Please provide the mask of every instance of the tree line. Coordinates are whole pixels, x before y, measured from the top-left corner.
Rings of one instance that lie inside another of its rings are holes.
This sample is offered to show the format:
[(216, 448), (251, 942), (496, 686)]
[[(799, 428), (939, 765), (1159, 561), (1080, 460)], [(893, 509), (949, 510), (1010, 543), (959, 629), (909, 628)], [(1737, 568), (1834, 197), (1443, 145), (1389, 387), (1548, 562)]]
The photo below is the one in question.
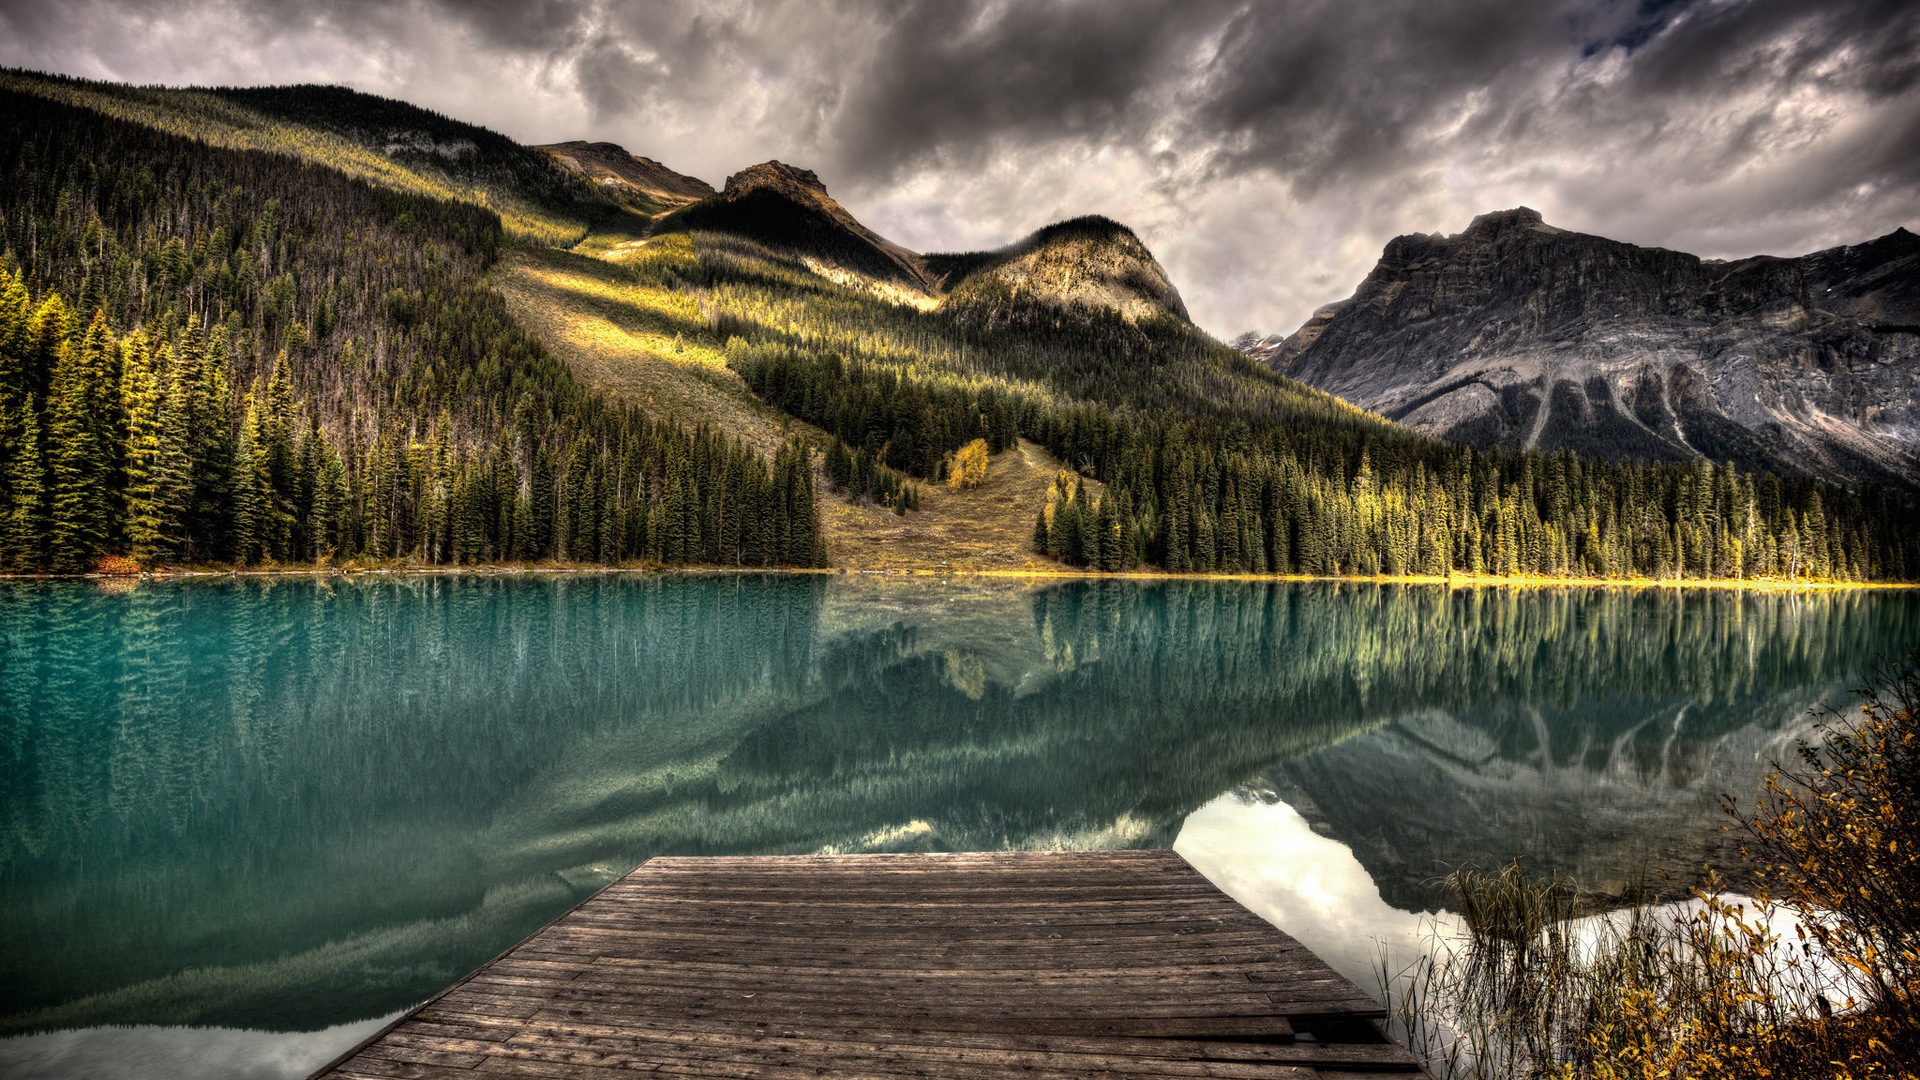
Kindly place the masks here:
[(821, 427), (846, 445), (841, 458), (927, 480), (941, 480), (960, 446), (983, 438), (996, 453), (1024, 437), (1043, 445), (1078, 474), (1106, 485), (1104, 495), (1075, 483), (1057, 484), (1037, 513), (1035, 549), (1069, 564), (1112, 571), (1151, 566), (1177, 572), (1341, 574), (1474, 574), (1673, 578), (1908, 579), (1920, 573), (1920, 535), (1909, 499), (1872, 486), (1859, 490), (1704, 461), (1621, 463), (1556, 453), (1484, 451), (1412, 433), (1271, 372), (1172, 317), (1129, 321), (1114, 312), (1020, 300), (985, 287), (955, 293), (963, 301), (927, 312), (830, 286), (781, 255), (730, 237), (701, 237), (698, 267), (645, 269), (663, 287), (697, 294), (731, 365), (762, 399)]
[(502, 242), (498, 216), (477, 207), (395, 192), (278, 154), (218, 148), (22, 94), (3, 92), (0, 156), (8, 181), (0, 195), (0, 562), (13, 571), (91, 569), (102, 555), (128, 554), (148, 565), (386, 559), (457, 563), (515, 560), (817, 565), (824, 557), (815, 514), (811, 450), (795, 442), (768, 460), (722, 435), (657, 419), (591, 391), (510, 319), (501, 300), (478, 281)]

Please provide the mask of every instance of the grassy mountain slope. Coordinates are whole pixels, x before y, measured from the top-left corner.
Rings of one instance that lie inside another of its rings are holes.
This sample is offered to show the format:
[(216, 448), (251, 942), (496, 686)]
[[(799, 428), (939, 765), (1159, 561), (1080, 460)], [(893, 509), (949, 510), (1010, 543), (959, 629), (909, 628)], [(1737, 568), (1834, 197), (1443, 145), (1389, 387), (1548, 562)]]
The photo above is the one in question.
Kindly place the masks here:
[(419, 107), (338, 87), (200, 88), (138, 87), (0, 68), (0, 87), (63, 103), (224, 148), (288, 154), (397, 191), (471, 203), (497, 211), (511, 237), (546, 246), (571, 246), (593, 229), (608, 229), (632, 213), (549, 156), (483, 128), (456, 121)]
[[(731, 312), (735, 318), (778, 307), (782, 283), (816, 289), (813, 303), (841, 305), (830, 326), (852, 327), (890, 313), (890, 306), (860, 288), (838, 285), (735, 241), (712, 240), (713, 247), (760, 269), (757, 284), (736, 263), (718, 271), (726, 286), (695, 290), (687, 283), (703, 273), (694, 240), (683, 233), (629, 246), (607, 259), (527, 248), (507, 252), (490, 277), (517, 319), (595, 386), (649, 409), (712, 428), (770, 455), (796, 432), (824, 448), (833, 437), (762, 402), (727, 363), (726, 342), (702, 309)], [(920, 485), (916, 511), (903, 515), (864, 499), (830, 499), (821, 506), (821, 523), (830, 563), (849, 568), (1017, 570), (1059, 565), (1030, 549), (1031, 520), (1064, 465), (1039, 445), (1025, 442), (994, 457), (983, 484), (962, 490), (939, 484)], [(836, 339), (843, 347), (856, 337), (850, 333)]]
[[(783, 429), (793, 426), (789, 418), (754, 398), (735, 373), (726, 367), (724, 352), (691, 299), (670, 290), (644, 288), (616, 264), (578, 254), (523, 247), (507, 252), (493, 270), (490, 282), (503, 296), (515, 318), (566, 361), (581, 378), (653, 412), (712, 427), (769, 455), (784, 441)], [(692, 249), (682, 237), (679, 245), (661, 240), (654, 257), (674, 258), (674, 248)]]

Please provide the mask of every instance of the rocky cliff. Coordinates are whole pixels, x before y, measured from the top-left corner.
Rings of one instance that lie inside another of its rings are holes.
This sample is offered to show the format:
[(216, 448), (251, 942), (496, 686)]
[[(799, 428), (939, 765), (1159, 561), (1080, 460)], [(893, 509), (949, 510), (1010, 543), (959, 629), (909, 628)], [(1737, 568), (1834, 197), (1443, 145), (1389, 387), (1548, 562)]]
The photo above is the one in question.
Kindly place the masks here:
[(1281, 372), (1416, 428), (1478, 445), (1571, 450), (1629, 460), (1709, 458), (1851, 482), (1877, 481), (1915, 487), (1920, 473), (1920, 238), (1903, 229), (1867, 243), (1789, 259), (1765, 256), (1724, 262), (1557, 229), (1527, 207), (1480, 216), (1461, 234), (1398, 236), (1351, 298), (1322, 309), (1292, 336), (1243, 342), (1244, 350)]
[(832, 197), (814, 172), (771, 160), (729, 176), (721, 193), (670, 213), (660, 220), (656, 232), (705, 230), (736, 235), (803, 258), (823, 272), (843, 271), (924, 295), (935, 290), (918, 255), (868, 229)]
[(615, 143), (572, 141), (533, 148), (547, 154), (563, 167), (583, 176), (608, 195), (644, 210), (654, 210), (681, 206), (714, 195), (714, 189), (706, 182), (677, 172), (654, 160), (633, 154)]
[(1037, 305), (1059, 309), (1111, 309), (1130, 322), (1167, 315), (1185, 321), (1189, 316), (1179, 293), (1149, 249), (1126, 227), (1105, 217), (1089, 216), (1052, 224), (1001, 251), (927, 256), (927, 268), (939, 284), (952, 291), (947, 306), (993, 312), (1008, 306)]

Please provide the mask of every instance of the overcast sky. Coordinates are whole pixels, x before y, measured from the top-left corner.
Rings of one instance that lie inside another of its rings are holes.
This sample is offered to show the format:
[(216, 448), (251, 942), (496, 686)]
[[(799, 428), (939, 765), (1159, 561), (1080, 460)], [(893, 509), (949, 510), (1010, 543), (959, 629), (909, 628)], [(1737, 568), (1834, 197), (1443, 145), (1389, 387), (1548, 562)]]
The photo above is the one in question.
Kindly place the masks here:
[(1163, 261), (1200, 324), (1225, 338), (1246, 329), (1291, 331), (1320, 304), (1347, 296), (1396, 233), (1461, 231), (1476, 213), (1525, 204), (1560, 226), (1717, 257), (1799, 253), (1920, 225), (1920, 5), (1906, 0), (1583, 0), (1306, 0), (1302, 2), (929, 0), (923, 3), (738, 0), (676, 3), (615, 0), (0, 0), (0, 64), (135, 82), (177, 84), (337, 83), (405, 99), (531, 142), (604, 138), (711, 182), (768, 157), (814, 169), (855, 216), (896, 241), (921, 251), (995, 247), (1059, 217), (1101, 212), (1131, 225)]

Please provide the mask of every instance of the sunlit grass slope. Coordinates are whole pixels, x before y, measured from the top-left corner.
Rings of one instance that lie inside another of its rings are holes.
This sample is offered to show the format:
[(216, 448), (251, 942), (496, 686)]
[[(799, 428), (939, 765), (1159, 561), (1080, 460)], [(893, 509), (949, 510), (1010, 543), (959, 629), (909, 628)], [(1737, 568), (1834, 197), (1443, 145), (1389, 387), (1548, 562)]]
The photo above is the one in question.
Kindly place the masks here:
[[(1178, 370), (1106, 386), (1090, 368), (1061, 368), (1050, 353), (1023, 354), (1018, 332), (982, 336), (949, 314), (898, 298), (847, 275), (823, 275), (804, 261), (735, 237), (701, 232), (627, 241), (616, 235), (594, 235), (576, 249), (598, 257), (522, 250), (503, 260), (494, 277), (517, 317), (598, 386), (768, 448), (779, 445), (782, 430), (806, 431), (824, 448), (834, 437), (760, 401), (736, 374), (760, 349), (787, 349), (812, 358), (832, 357), (861, 368), (868, 379), (892, 379), (958, 395), (997, 394), (1025, 414), (1106, 406), (1114, 398), (1156, 411), (1260, 414), (1271, 419), (1305, 409), (1326, 416), (1352, 413), (1335, 400), (1260, 372), (1190, 328), (1162, 328), (1197, 347), (1166, 356)], [(1054, 478), (1069, 465), (1032, 440), (1021, 440), (994, 456), (985, 483), (965, 490), (920, 481), (917, 510), (903, 515), (859, 498), (832, 498), (821, 507), (832, 565), (864, 569), (981, 570), (1058, 569), (1057, 561), (1032, 553), (1030, 532)], [(895, 447), (882, 444), (855, 448), (879, 455)]]
[[(808, 305), (791, 303), (786, 294), (796, 289), (853, 317), (820, 325), (821, 330), (868, 321), (888, 302), (857, 286), (845, 287), (767, 255), (754, 257), (759, 275), (704, 271), (692, 237), (676, 233), (639, 244), (613, 245), (611, 260), (523, 247), (509, 253), (494, 270), (493, 282), (517, 319), (595, 385), (687, 422), (706, 424), (772, 454), (791, 432), (804, 432), (824, 447), (830, 436), (758, 400), (728, 365), (726, 346), (714, 324), (717, 312), (774, 312), (782, 331), (800, 340), (817, 340), (803, 326)], [(856, 569), (1002, 570), (1058, 567), (1058, 563), (1030, 551), (1030, 526), (1063, 464), (1036, 444), (1026, 442), (993, 457), (985, 483), (965, 490), (924, 484), (919, 509), (905, 516), (861, 500), (832, 497), (820, 509), (832, 565)], [(866, 348), (894, 359), (901, 371), (939, 370), (962, 362), (960, 348), (945, 349), (931, 366), (917, 355), (910, 336), (866, 336)], [(864, 343), (858, 335), (831, 337), (814, 347), (845, 349)], [(1045, 396), (1043, 386), (1023, 384), (1020, 392)], [(733, 241), (714, 241), (735, 252)]]
[[(491, 283), (506, 299), (514, 318), (570, 364), (576, 374), (657, 414), (672, 416), (684, 423), (709, 425), (770, 455), (784, 442), (783, 430), (800, 427), (782, 413), (758, 401), (725, 362), (724, 349), (707, 326), (694, 297), (669, 289), (645, 286), (621, 267), (578, 254), (522, 247), (508, 253), (494, 269)], [(665, 239), (655, 257), (672, 260), (674, 238)]]

